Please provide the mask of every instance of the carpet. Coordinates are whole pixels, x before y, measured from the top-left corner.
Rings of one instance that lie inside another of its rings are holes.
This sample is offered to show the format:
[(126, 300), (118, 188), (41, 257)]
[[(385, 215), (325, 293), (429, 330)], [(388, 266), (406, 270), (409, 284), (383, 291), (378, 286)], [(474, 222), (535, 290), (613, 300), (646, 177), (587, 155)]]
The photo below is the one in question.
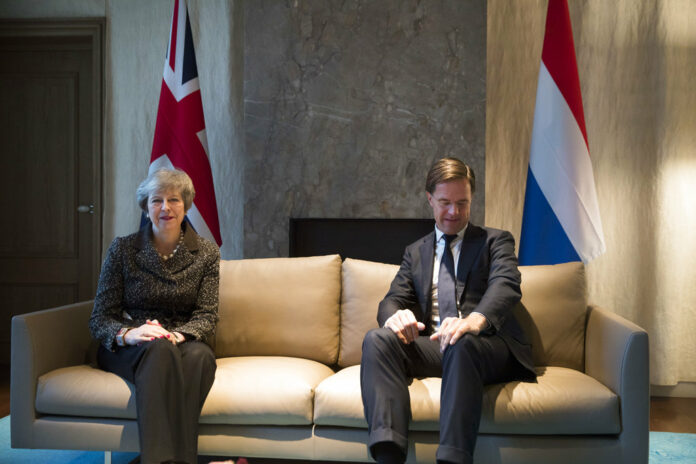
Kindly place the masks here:
[(649, 464), (658, 464), (687, 463), (691, 464), (696, 463), (696, 434), (686, 433), (650, 432), (650, 449)]
[[(37, 450), (14, 449), (10, 448), (10, 416), (0, 419), (0, 464), (7, 464), (104, 464), (104, 452), (91, 451)], [(696, 464), (696, 434), (684, 433), (650, 432), (650, 451), (649, 464)], [(127, 464), (138, 454), (113, 452), (112, 457), (112, 464)]]

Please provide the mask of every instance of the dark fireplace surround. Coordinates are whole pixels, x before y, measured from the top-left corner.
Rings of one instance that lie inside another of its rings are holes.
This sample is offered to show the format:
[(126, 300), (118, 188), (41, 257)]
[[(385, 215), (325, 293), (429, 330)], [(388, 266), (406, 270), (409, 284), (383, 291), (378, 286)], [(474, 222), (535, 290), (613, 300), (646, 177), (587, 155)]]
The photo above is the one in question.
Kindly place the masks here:
[(434, 230), (434, 219), (359, 219), (337, 218), (289, 218), (289, 257), (299, 257), (340, 254), (342, 259), (351, 258), (400, 265), (405, 247), (419, 238)]

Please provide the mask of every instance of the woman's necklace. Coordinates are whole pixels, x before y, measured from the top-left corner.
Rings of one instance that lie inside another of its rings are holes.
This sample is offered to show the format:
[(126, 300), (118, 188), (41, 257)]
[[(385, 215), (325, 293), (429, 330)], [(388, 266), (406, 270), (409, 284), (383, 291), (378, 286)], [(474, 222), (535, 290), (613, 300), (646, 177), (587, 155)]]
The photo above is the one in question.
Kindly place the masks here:
[(163, 254), (158, 251), (157, 252), (157, 253), (162, 260), (166, 261), (174, 256), (177, 252), (182, 244), (184, 239), (184, 235), (183, 230), (181, 230), (179, 235), (179, 239), (177, 244), (173, 251), (171, 253), (167, 255)]

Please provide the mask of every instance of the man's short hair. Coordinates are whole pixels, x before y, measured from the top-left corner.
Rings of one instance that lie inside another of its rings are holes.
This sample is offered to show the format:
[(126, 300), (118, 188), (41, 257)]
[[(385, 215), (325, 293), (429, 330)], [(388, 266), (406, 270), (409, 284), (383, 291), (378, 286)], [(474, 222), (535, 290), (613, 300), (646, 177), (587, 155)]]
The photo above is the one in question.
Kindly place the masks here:
[(460, 160), (452, 157), (446, 157), (435, 162), (430, 169), (427, 176), (425, 189), (428, 193), (433, 194), (438, 184), (461, 179), (465, 179), (469, 181), (472, 194), (475, 192), (475, 175), (472, 168)]

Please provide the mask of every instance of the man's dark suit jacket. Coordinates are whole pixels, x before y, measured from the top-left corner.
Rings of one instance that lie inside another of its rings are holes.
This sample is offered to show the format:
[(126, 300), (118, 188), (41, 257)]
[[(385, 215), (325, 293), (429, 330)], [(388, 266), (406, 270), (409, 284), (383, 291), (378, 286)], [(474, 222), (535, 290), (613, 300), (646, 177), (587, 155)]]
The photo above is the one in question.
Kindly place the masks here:
[[(483, 314), (492, 325), (487, 331), (498, 334), (505, 342), (517, 360), (529, 372), (520, 372), (522, 378), (535, 378), (530, 345), (518, 322), (512, 313), (512, 309), (521, 298), (520, 284), (521, 280), (514, 251), (514, 239), (508, 231), (476, 226), (470, 223), (467, 228), (462, 241), (457, 271), (456, 289), (460, 312), (464, 317), (473, 311)], [(380, 328), (394, 312), (403, 309), (411, 309), (417, 320), (426, 324), (426, 331), (430, 328), (431, 297), (435, 246), (435, 231), (407, 246), (401, 266), (385, 298), (380, 302), (377, 317)]]

